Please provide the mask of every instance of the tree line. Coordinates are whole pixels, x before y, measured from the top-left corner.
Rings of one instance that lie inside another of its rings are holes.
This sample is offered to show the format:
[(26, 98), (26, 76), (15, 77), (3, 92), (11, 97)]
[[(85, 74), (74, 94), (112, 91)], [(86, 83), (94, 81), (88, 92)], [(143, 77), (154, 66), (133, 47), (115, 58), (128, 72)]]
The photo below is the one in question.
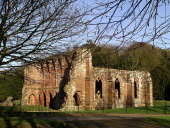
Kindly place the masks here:
[(7, 97), (12, 96), (14, 100), (21, 99), (22, 95), (22, 90), (24, 82), (24, 72), (23, 68), (18, 68), (18, 69), (13, 71), (9, 70), (3, 71), (0, 75), (0, 100), (1, 102), (5, 100), (6, 100)]
[(155, 47), (155, 46), (148, 44), (144, 42), (134, 42), (130, 45), (126, 47), (120, 48), (118, 46), (110, 45), (103, 45), (97, 46), (92, 43), (92, 41), (88, 41), (88, 43), (84, 46), (88, 47), (87, 46), (91, 48), (92, 50), (93, 62), (93, 66), (98, 67), (108, 68), (112, 68), (126, 70), (131, 70), (148, 71), (152, 74), (151, 75), (153, 83), (153, 93), (154, 99), (159, 99), (170, 100), (170, 51)]

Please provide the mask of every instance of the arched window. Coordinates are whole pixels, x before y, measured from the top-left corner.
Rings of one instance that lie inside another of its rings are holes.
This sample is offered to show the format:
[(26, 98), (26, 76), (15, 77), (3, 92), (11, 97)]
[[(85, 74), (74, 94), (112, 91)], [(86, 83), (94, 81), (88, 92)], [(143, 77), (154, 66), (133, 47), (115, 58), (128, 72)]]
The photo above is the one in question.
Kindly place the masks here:
[(137, 85), (135, 81), (134, 82), (134, 97), (137, 98)]
[(96, 94), (99, 94), (101, 99), (102, 97), (102, 82), (100, 78), (99, 77), (97, 81), (96, 79)]
[(79, 106), (80, 104), (80, 98), (78, 94), (76, 92), (73, 97), (74, 97), (74, 106)]
[(118, 98), (120, 98), (120, 83), (118, 79), (119, 78), (116, 78), (115, 83), (115, 89), (117, 89), (118, 93)]

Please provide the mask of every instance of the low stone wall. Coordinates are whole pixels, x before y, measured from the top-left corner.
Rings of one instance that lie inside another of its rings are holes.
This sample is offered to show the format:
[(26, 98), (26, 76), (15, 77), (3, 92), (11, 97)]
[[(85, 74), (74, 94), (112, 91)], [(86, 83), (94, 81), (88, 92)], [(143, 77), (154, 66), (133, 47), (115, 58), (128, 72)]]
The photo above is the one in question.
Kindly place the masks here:
[(12, 97), (8, 97), (4, 102), (0, 103), (0, 106), (13, 106), (12, 98), (13, 99)]

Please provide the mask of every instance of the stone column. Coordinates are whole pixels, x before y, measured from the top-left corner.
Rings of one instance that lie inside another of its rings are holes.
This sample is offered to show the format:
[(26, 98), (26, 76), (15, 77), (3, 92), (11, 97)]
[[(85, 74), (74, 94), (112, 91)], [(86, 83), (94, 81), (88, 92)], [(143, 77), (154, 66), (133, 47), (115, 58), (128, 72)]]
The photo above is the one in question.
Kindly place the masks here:
[(107, 82), (108, 88), (108, 99), (107, 108), (110, 109), (112, 108), (113, 100), (113, 84), (112, 80), (108, 80)]

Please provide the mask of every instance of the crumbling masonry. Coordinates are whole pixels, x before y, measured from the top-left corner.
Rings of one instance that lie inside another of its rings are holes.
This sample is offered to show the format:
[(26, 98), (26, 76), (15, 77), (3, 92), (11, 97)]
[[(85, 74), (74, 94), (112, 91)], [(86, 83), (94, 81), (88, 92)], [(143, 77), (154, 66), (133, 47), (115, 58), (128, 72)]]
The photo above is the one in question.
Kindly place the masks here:
[(25, 68), (25, 81), (24, 86), (22, 92), (22, 105), (41, 105), (49, 107), (53, 109), (62, 110), (62, 111), (69, 110), (78, 110), (108, 108), (118, 108), (131, 107), (148, 106), (152, 106), (153, 102), (152, 80), (149, 72), (143, 71), (132, 71), (104, 68), (92, 67), (92, 56), (90, 50), (84, 49), (78, 49), (75, 53), (69, 56), (63, 55), (57, 56), (42, 62), (35, 63)]

